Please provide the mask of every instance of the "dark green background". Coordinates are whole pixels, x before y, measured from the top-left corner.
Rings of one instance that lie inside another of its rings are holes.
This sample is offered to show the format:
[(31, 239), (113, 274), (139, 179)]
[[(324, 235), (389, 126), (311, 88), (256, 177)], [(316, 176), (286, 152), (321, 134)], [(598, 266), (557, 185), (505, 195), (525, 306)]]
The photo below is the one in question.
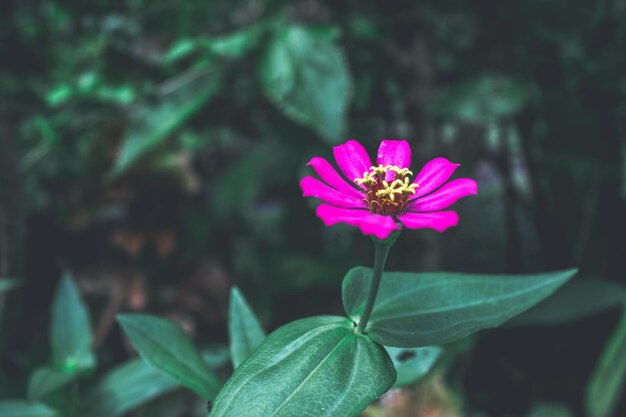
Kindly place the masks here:
[[(373, 251), (370, 241), (349, 227), (326, 228), (314, 215), (315, 202), (303, 200), (297, 182), (311, 171), (304, 166), (312, 156), (332, 157), (332, 146), (351, 138), (359, 140), (374, 154), (380, 139), (400, 138), (411, 141), (414, 171), (438, 155), (462, 164), (456, 175), (476, 178), (480, 194), (457, 203), (460, 225), (442, 234), (427, 230), (404, 232), (388, 259), (389, 270), (528, 273), (579, 266), (579, 279), (602, 278), (618, 286), (623, 282), (626, 226), (626, 1), (566, 0), (287, 1), (3, 0), (0, 9), (0, 275), (24, 277), (27, 285), (6, 298), (0, 340), (0, 397), (22, 397), (29, 373), (49, 356), (47, 330), (52, 293), (64, 268), (73, 271), (84, 291), (98, 337), (98, 360), (104, 370), (131, 354), (117, 326), (108, 321), (111, 311), (143, 311), (182, 320), (200, 344), (226, 342), (226, 305), (229, 286), (240, 286), (268, 329), (309, 314), (341, 314), (340, 281), (352, 265), (371, 266)], [(447, 377), (469, 412), (481, 410), (491, 416), (522, 416), (535, 401), (563, 401), (582, 416), (585, 384), (620, 313), (593, 290), (565, 306), (565, 312), (591, 306), (593, 314), (555, 326), (512, 327), (481, 336), (472, 350), (459, 356)]]

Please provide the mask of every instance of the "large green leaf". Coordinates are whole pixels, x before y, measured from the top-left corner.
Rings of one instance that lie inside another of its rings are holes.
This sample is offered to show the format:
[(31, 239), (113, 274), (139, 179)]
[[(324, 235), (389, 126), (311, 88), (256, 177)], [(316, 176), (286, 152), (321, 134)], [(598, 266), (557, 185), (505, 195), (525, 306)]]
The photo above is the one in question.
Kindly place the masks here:
[[(573, 270), (525, 275), (481, 275), (454, 273), (414, 273), (394, 272), (384, 273), (374, 310), (365, 330), (373, 340), (384, 345), (400, 347), (419, 347), (447, 343), (460, 339), (481, 329), (495, 327), (546, 298), (577, 272)], [(357, 323), (362, 313), (370, 286), (372, 269), (358, 267), (349, 271), (343, 282), (343, 298), (345, 311)]]
[(132, 166), (138, 160), (163, 142), (170, 135), (206, 104), (217, 92), (221, 83), (221, 72), (217, 70), (195, 69), (169, 82), (169, 86), (155, 105), (145, 105), (138, 107), (132, 116), (131, 124), (119, 151), (115, 165), (111, 174), (112, 179), (123, 173)]
[(626, 381), (626, 311), (625, 311), (619, 324), (612, 335), (605, 348), (587, 386), (586, 399), (587, 416), (591, 417), (609, 417), (613, 415), (614, 409), (622, 398), (623, 388)]
[[(507, 325), (514, 326), (551, 326), (571, 322), (613, 308), (626, 304), (626, 288), (621, 283), (600, 278), (585, 278), (579, 277), (568, 282), (552, 296), (511, 320)], [(593, 297), (588, 296), (593, 293)]]
[(43, 404), (37, 403), (32, 403), (19, 400), (0, 400), (0, 417), (54, 417), (58, 415), (55, 411)]
[(397, 374), (397, 378), (393, 388), (398, 388), (412, 384), (418, 381), (430, 371), (437, 361), (443, 352), (442, 348), (435, 346), (430, 346), (419, 348), (407, 348), (385, 347), (394, 364)]
[(297, 122), (315, 129), (319, 134), (332, 143), (338, 142), (342, 137), (345, 127), (345, 117), (352, 93), (351, 77), (343, 53), (335, 44), (332, 38), (312, 28), (294, 25), (283, 27), (276, 32), (268, 47), (260, 67), (260, 76), (262, 85), (267, 95), (284, 114)]
[(74, 372), (65, 372), (45, 367), (43, 367), (36, 370), (30, 378), (28, 386), (28, 400), (40, 400), (48, 394), (53, 392), (61, 388), (76, 378), (78, 374)]
[(92, 336), (88, 312), (70, 275), (66, 273), (60, 283), (53, 301), (51, 328), (51, 340), (53, 363), (58, 369), (68, 373), (77, 372), (94, 367), (96, 360), (91, 348)]
[(232, 287), (230, 298), (229, 319), (230, 350), (233, 367), (236, 368), (252, 354), (265, 338), (265, 334), (258, 320), (238, 288)]
[(325, 316), (303, 319), (291, 323), (270, 334), (253, 355), (236, 370), (216, 399), (211, 417), (276, 417), (313, 416), (352, 417), (357, 415), (371, 402), (391, 387), (396, 376), (393, 364), (383, 348), (365, 336), (355, 333), (353, 324), (345, 318)]
[(200, 354), (180, 327), (170, 321), (148, 315), (132, 314), (118, 315), (118, 320), (141, 356), (144, 360), (172, 377), (204, 398), (209, 399), (214, 398), (221, 384), (218, 378), (203, 360)]
[(129, 411), (155, 398), (173, 390), (180, 386), (177, 382), (141, 359), (135, 359), (117, 367), (104, 376), (85, 396), (81, 404), (79, 415), (93, 417), (114, 417), (126, 414)]

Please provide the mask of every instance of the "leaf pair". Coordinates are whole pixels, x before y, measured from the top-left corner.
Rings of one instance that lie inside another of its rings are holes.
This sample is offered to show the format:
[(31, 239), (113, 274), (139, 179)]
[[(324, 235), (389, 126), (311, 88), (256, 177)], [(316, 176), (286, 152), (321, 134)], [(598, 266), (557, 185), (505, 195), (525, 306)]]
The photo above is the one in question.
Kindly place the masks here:
[[(296, 321), (279, 329), (266, 338), (253, 355), (240, 366), (226, 384), (215, 401), (211, 417), (263, 417), (316, 416), (353, 417), (394, 384), (401, 385), (430, 367), (417, 360), (398, 374), (388, 352), (400, 363), (399, 350), (384, 350), (382, 345), (412, 348), (454, 341), (478, 330), (495, 326), (544, 299), (575, 274), (575, 270), (520, 276), (495, 275), (491, 276), (444, 273), (427, 274), (395, 273), (384, 274), (378, 298), (365, 334), (356, 334), (355, 329), (363, 309), (371, 280), (371, 269), (359, 267), (350, 271), (344, 280), (343, 289), (344, 306), (352, 320), (339, 317), (315, 317)], [(432, 364), (439, 354), (438, 348), (412, 349), (412, 354)]]

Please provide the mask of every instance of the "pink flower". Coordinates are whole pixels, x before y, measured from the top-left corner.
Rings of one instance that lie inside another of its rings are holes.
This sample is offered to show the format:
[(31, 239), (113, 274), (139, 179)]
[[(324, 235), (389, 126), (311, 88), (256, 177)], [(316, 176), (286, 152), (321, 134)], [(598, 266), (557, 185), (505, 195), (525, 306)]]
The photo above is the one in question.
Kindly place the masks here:
[(458, 165), (443, 158), (433, 159), (424, 166), (413, 182), (409, 181), (413, 174), (409, 169), (411, 158), (411, 150), (407, 141), (385, 140), (381, 142), (377, 156), (377, 165), (373, 165), (364, 147), (354, 139), (333, 148), (336, 162), (347, 181), (336, 171), (328, 161), (320, 157), (314, 157), (309, 163), (322, 181), (309, 176), (302, 179), (300, 183), (304, 197), (315, 197), (325, 202), (318, 206), (316, 214), (327, 226), (344, 223), (360, 228), (363, 233), (384, 239), (403, 226), (411, 229), (430, 228), (441, 232), (458, 223), (458, 213), (448, 210), (442, 211), (460, 198), (477, 193), (477, 185), (474, 180), (465, 178), (456, 179), (446, 183)]

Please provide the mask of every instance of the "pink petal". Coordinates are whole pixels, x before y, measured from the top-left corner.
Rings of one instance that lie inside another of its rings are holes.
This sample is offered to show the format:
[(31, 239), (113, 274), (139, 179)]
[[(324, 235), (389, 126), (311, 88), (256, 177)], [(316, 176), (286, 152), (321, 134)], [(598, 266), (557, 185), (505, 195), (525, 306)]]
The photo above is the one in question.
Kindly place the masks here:
[(368, 235), (372, 235), (380, 239), (386, 239), (393, 231), (402, 228), (397, 225), (394, 219), (390, 216), (385, 216), (376, 214), (372, 214), (369, 216), (363, 219), (358, 223), (363, 234)]
[(452, 204), (459, 199), (469, 195), (477, 194), (477, 184), (473, 179), (461, 178), (449, 182), (434, 192), (428, 195), (411, 201), (406, 207), (407, 211), (416, 212), (430, 212), (444, 209)]
[(416, 194), (411, 197), (411, 200), (429, 193), (435, 190), (448, 180), (455, 170), (460, 165), (452, 163), (446, 159), (441, 157), (432, 160), (426, 164), (417, 176), (414, 182), (420, 185), (416, 190)]
[(308, 164), (308, 165), (312, 166), (315, 171), (323, 181), (335, 189), (341, 192), (355, 197), (361, 199), (363, 198), (363, 193), (355, 188), (354, 184), (348, 184), (326, 159), (319, 157), (313, 157)]
[[(377, 155), (377, 165), (393, 165), (402, 168), (406, 168), (410, 167), (411, 159), (411, 151), (409, 143), (404, 140), (383, 140), (379, 147)], [(388, 181), (393, 180), (395, 176), (395, 172), (388, 172), (385, 179)]]
[(372, 235), (380, 239), (384, 239), (388, 237), (391, 232), (400, 228), (395, 222), (392, 217), (373, 214), (367, 210), (349, 209), (339, 208), (324, 204), (318, 206), (316, 214), (328, 227), (337, 223), (344, 223), (361, 228), (362, 234)]
[(332, 188), (318, 180), (309, 176), (302, 179), (300, 183), (300, 186), (303, 192), (303, 197), (315, 197), (320, 199), (335, 206), (341, 207), (362, 208), (366, 208), (367, 206), (366, 202), (362, 199), (353, 197), (340, 192)]
[(405, 213), (398, 216), (398, 218), (403, 225), (411, 229), (424, 228), (430, 228), (435, 230), (441, 232), (452, 226), (458, 225), (458, 216), (456, 212), (452, 211), (439, 211), (441, 212), (419, 213)]
[[(364, 173), (369, 171), (369, 169), (372, 165), (371, 160), (364, 147), (358, 142), (354, 140), (349, 140), (343, 144), (333, 148), (335, 159), (340, 169), (349, 181), (354, 181), (355, 179), (363, 177)], [(363, 185), (361, 188), (365, 188)]]
[(316, 215), (323, 221), (326, 226), (331, 226), (337, 223), (345, 223), (354, 226), (359, 226), (359, 221), (371, 215), (369, 210), (339, 208), (325, 204), (320, 204), (316, 210)]

